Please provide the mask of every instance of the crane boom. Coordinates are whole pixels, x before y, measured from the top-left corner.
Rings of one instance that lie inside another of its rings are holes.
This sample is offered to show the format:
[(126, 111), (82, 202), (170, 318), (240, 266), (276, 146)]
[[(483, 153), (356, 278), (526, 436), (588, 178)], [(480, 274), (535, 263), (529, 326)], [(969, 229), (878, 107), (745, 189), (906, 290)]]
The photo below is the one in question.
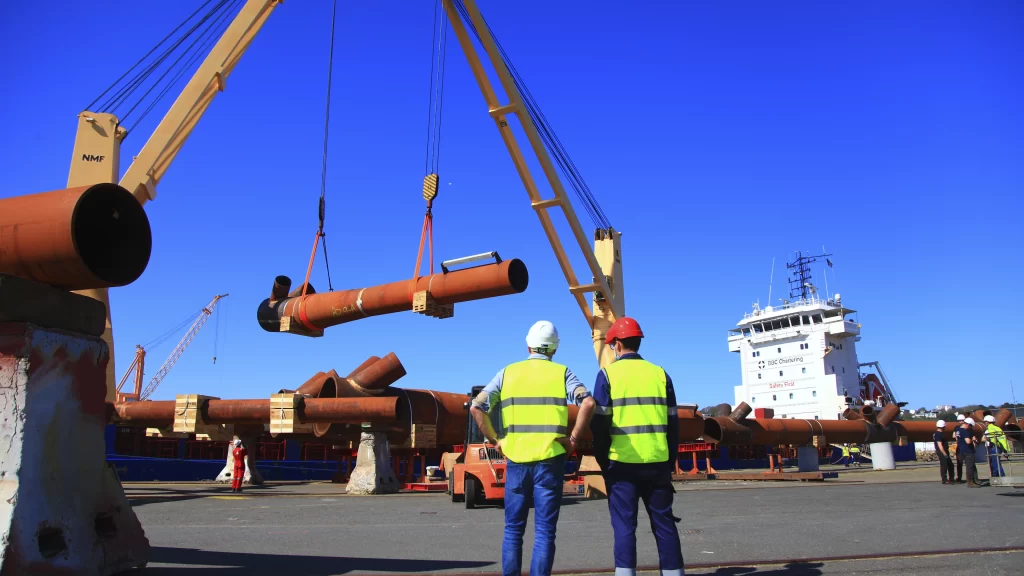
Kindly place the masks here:
[(164, 378), (184, 352), (211, 315), (219, 300), (229, 295), (227, 294), (215, 296), (211, 302), (205, 307), (178, 344), (158, 370), (138, 399), (141, 400), (147, 400), (157, 388)]

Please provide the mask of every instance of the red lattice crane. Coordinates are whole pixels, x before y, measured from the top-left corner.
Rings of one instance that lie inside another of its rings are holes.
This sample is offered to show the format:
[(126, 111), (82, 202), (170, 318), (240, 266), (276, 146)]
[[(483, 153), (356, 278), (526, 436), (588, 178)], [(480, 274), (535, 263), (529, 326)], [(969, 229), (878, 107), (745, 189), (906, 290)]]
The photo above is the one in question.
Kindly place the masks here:
[[(147, 400), (154, 392), (212, 314), (219, 300), (228, 296), (228, 294), (216, 295), (209, 304), (203, 308), (194, 322), (161, 366), (144, 390), (142, 390), (143, 371), (146, 352), (141, 345), (136, 345), (136, 357), (118, 384), (116, 389), (117, 401), (136, 400)], [(133, 393), (121, 393), (121, 390), (130, 373), (135, 370), (135, 384)]]

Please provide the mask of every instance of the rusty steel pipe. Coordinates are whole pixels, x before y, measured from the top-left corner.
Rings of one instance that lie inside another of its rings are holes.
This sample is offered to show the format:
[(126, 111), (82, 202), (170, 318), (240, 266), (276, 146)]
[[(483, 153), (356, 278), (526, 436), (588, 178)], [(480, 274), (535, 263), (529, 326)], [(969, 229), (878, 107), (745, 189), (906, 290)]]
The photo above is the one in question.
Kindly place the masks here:
[(877, 414), (876, 421), (879, 426), (887, 427), (899, 417), (900, 409), (897, 404), (888, 404)]
[(287, 298), (291, 285), (291, 279), (286, 276), (277, 276), (273, 284), (270, 299), (275, 301)]
[(995, 420), (994, 424), (999, 427), (1002, 428), (1009, 422), (1013, 419), (1015, 424), (1015, 419), (1013, 414), (1011, 410), (1004, 408), (998, 411), (994, 416)]
[(863, 420), (863, 417), (860, 412), (851, 408), (847, 408), (842, 415), (844, 419), (849, 420)]
[(894, 427), (885, 428), (862, 420), (808, 420), (786, 419), (747, 419), (737, 423), (730, 418), (717, 417), (704, 419), (704, 437), (724, 445), (762, 444), (767, 445), (789, 444), (794, 445), (810, 445), (816, 436), (825, 436), (829, 442), (848, 443), (867, 443), (891, 441), (896, 440), (898, 430)]
[(747, 418), (753, 409), (745, 402), (741, 402), (741, 403), (737, 405), (735, 409), (730, 413), (728, 417), (735, 422), (740, 422)]
[(358, 424), (364, 422), (383, 422), (396, 420), (398, 416), (399, 397), (374, 398), (331, 398), (327, 399), (313, 398), (304, 399), (299, 411), (300, 420), (305, 423), (343, 423)]
[(124, 286), (136, 280), (147, 267), (151, 255), (152, 241), (150, 223), (141, 205), (127, 190), (115, 184), (103, 183), (93, 185), (0, 199), (0, 272), (68, 290), (78, 290)]
[(377, 394), (407, 374), (405, 369), (393, 351), (381, 359), (349, 376), (348, 380), (355, 386), (372, 394)]
[(202, 420), (208, 424), (230, 423), (235, 424), (255, 424), (270, 423), (270, 399), (219, 400), (211, 399), (205, 404), (205, 409), (201, 412)]
[(866, 406), (862, 406), (859, 412), (862, 419), (872, 423), (876, 422), (876, 418), (875, 411), (873, 407), (869, 405), (864, 405)]
[(114, 404), (115, 414), (119, 420), (127, 422), (137, 421), (148, 422), (165, 422), (172, 423), (174, 419), (175, 407), (175, 401), (170, 400), (166, 401), (146, 401), (122, 402)]
[(312, 327), (318, 330), (366, 317), (411, 310), (413, 292), (427, 289), (436, 303), (445, 305), (524, 292), (528, 284), (528, 270), (521, 260), (513, 259), (497, 263), (421, 277), (414, 284), (411, 279), (360, 289), (354, 289), (275, 300), (266, 299), (257, 308), (257, 318), (261, 327), (270, 332), (279, 332), (281, 319), (287, 317), (295, 326)]

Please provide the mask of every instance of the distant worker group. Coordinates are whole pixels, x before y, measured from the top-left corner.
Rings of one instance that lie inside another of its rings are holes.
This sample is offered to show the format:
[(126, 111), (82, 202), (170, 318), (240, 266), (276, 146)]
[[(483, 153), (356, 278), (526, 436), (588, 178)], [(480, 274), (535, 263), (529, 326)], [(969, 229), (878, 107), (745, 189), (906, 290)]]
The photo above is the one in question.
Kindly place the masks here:
[[(505, 503), (505, 528), (502, 549), (502, 571), (505, 576), (521, 575), (523, 539), (531, 500), (533, 504), (535, 533), (530, 575), (550, 576), (554, 560), (556, 529), (562, 497), (566, 456), (574, 451), (581, 433), (590, 425), (595, 456), (606, 481), (610, 519), (614, 535), (613, 553), (616, 576), (633, 576), (636, 572), (636, 533), (639, 502), (643, 500), (657, 545), (662, 576), (682, 576), (684, 567), (677, 525), (681, 520), (672, 513), (674, 490), (670, 480), (677, 453), (669, 448), (678, 444), (678, 415), (672, 382), (664, 369), (642, 358), (638, 353), (643, 333), (635, 319), (624, 317), (617, 320), (608, 331), (605, 343), (614, 350), (616, 360), (597, 374), (593, 395), (567, 367), (551, 361), (560, 341), (553, 323), (541, 321), (531, 326), (526, 339), (529, 356), (502, 369), (472, 402), (470, 412), (487, 441), (496, 445), (506, 458)], [(568, 401), (580, 406), (573, 431), (568, 431)], [(488, 414), (497, 408), (501, 418), (502, 435), (497, 434)]]
[[(954, 480), (953, 464), (944, 435), (946, 423), (943, 419), (937, 421), (933, 441), (940, 465), (940, 477), (943, 484), (952, 485), (964, 483), (963, 473), (966, 468), (968, 486), (974, 488), (980, 487), (976, 461), (976, 451), (980, 446), (975, 436), (975, 420), (960, 413), (957, 418), (959, 424), (954, 433), (956, 456), (956, 476)], [(1005, 434), (1001, 428), (995, 424), (995, 418), (987, 414), (984, 418), (986, 425), (983, 440), (992, 478), (1006, 476), (999, 458), (1004, 454), (1009, 453), (1009, 446)]]

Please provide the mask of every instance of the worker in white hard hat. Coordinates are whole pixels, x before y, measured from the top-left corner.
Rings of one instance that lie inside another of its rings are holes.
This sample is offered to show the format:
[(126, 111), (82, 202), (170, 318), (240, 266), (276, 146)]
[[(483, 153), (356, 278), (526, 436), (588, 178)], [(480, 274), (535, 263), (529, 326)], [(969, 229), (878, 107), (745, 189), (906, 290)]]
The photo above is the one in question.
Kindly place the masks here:
[[(568, 368), (551, 360), (559, 345), (558, 331), (550, 321), (538, 321), (530, 328), (526, 338), (528, 358), (504, 367), (471, 403), (471, 414), (486, 440), (496, 444), (506, 457), (505, 498), (505, 525), (502, 549), (502, 571), (504, 576), (521, 575), (523, 538), (532, 500), (534, 511), (535, 535), (530, 572), (531, 576), (550, 576), (552, 569), (555, 550), (556, 525), (559, 517), (567, 456), (575, 451), (577, 440), (588, 426), (596, 404), (586, 387)], [(574, 402), (579, 408), (574, 430), (568, 431), (568, 402)], [(500, 410), (502, 434), (497, 434), (488, 413), (496, 406)]]
[(956, 449), (956, 484), (964, 484), (963, 475), (963, 454), (960, 449), (960, 443), (958, 439), (956, 430), (961, 428), (966, 417), (964, 414), (957, 414), (958, 427), (954, 432), (954, 445)]
[(1000, 452), (1009, 452), (1009, 447), (1007, 443), (1006, 436), (1002, 429), (996, 425), (994, 416), (990, 414), (984, 417), (984, 420), (987, 424), (984, 437), (986, 442), (989, 464), (992, 477), (1001, 476), (1006, 476), (999, 459)]
[(974, 430), (975, 420), (967, 416), (956, 430), (958, 464), (962, 460), (967, 472), (967, 486), (974, 488), (979, 487), (975, 457), (975, 451), (976, 447), (974, 435)]
[(945, 429), (946, 423), (943, 419), (936, 422), (936, 430), (933, 435), (933, 441), (940, 466), (940, 477), (943, 485), (955, 485), (953, 474), (953, 465), (949, 453), (948, 445), (945, 439)]

